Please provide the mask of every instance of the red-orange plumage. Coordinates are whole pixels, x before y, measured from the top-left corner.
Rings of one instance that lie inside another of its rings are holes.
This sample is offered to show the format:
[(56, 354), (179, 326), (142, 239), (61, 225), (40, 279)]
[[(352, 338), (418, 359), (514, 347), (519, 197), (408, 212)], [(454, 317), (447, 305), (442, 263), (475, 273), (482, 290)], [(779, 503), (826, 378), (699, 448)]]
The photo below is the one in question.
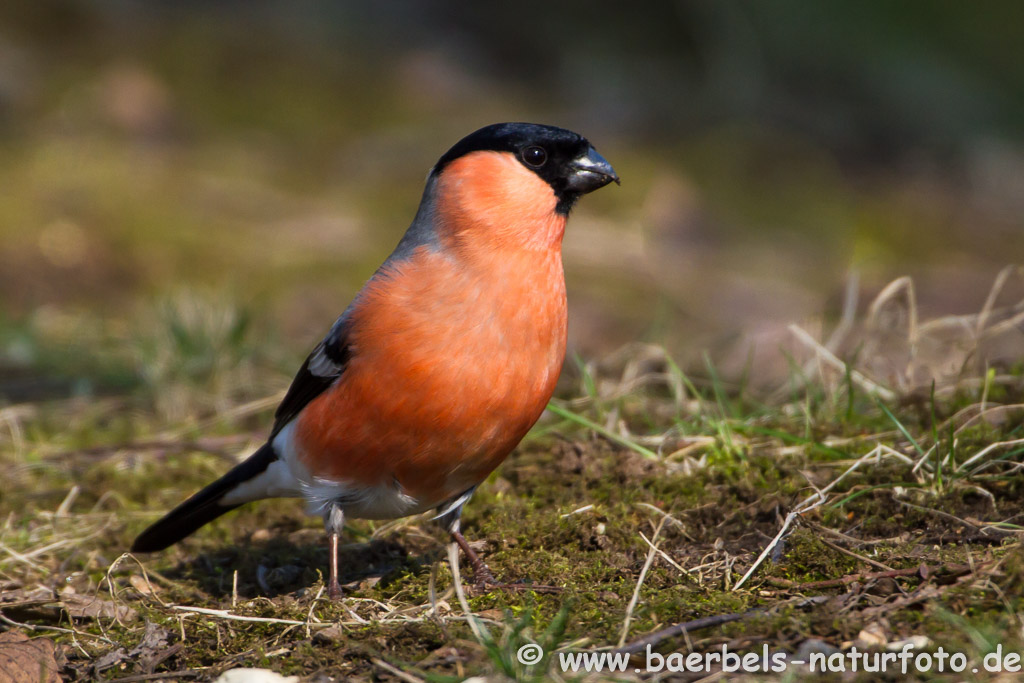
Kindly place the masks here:
[(567, 215), (580, 196), (619, 180), (611, 166), (584, 137), (565, 129), (528, 123), (502, 123), (484, 127), (462, 139), (441, 156), (429, 175), (419, 210), (399, 244), (304, 362), (277, 410), (269, 441), (244, 461), (144, 530), (131, 546), (134, 553), (163, 549), (240, 504), (269, 497), (303, 496), (311, 511), (322, 516), (330, 544), (327, 592), (332, 599), (340, 597), (338, 545), (346, 517), (391, 519), (438, 507), (438, 518), (473, 565), (478, 586), (495, 585), (496, 580), (460, 532), (460, 513), (474, 488), (508, 455), (539, 417), (551, 395), (561, 368), (566, 344), (566, 296), (560, 251)]
[(478, 151), (455, 161), (438, 179), (437, 232), (446, 249), (419, 248), (408, 260), (398, 262), (364, 291), (351, 312), (351, 361), (337, 384), (309, 404), (298, 419), (295, 442), (300, 459), (315, 476), (369, 486), (398, 482), (404, 492), (423, 503), (435, 505), (482, 481), (506, 456), (535, 422), (552, 394), (563, 361), (567, 326), (565, 288), (559, 247), (566, 217), (555, 212), (555, 197), (550, 187), (508, 154)]

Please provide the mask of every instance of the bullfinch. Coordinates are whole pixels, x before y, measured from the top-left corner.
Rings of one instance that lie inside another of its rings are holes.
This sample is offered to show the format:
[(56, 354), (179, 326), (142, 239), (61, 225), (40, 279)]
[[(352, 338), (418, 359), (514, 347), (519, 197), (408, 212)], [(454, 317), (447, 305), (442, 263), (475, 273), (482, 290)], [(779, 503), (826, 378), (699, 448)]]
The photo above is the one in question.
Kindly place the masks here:
[(580, 197), (619, 179), (612, 167), (582, 135), (561, 128), (527, 123), (501, 123), (484, 127), (459, 141), (431, 168), (417, 213), (395, 249), (362, 288), (302, 365), (278, 409), (267, 442), (241, 463), (154, 523), (133, 542), (135, 553), (163, 550), (225, 513), (248, 502), (275, 497), (304, 497), (310, 513), (322, 516), (329, 541), (329, 597), (339, 599), (338, 542), (346, 518), (393, 519), (437, 509), (436, 517), (471, 561), (478, 585), (497, 583), (460, 531), (460, 513), (478, 485), (503, 461), (540, 417), (559, 378), (566, 348), (567, 312), (561, 245), (569, 213)]

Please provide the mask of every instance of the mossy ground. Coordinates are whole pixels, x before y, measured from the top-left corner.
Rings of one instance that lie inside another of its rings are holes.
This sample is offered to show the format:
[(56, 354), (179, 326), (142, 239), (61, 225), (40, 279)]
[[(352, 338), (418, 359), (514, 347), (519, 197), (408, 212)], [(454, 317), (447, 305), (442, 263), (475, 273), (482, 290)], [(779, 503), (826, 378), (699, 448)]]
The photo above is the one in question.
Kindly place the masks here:
[[(275, 375), (273, 363), (233, 327), (173, 316), (181, 358), (160, 377), (171, 394), (155, 392), (116, 343), (109, 358), (92, 356), (87, 367), (98, 379), (90, 398), (35, 401), (4, 407), (0, 456), (6, 479), (0, 504), (0, 607), (4, 627), (52, 638), (59, 644), (65, 675), (76, 679), (149, 680), (160, 675), (208, 680), (236, 666), (264, 667), (314, 680), (393, 680), (395, 669), (428, 680), (484, 674), (542, 680), (562, 676), (554, 659), (531, 670), (514, 661), (517, 647), (532, 640), (571, 650), (615, 647), (679, 622), (750, 611), (748, 618), (658, 642), (660, 653), (768, 647), (792, 654), (811, 647), (883, 646), (917, 636), (927, 636), (925, 647), (961, 651), (975, 664), (997, 645), (1019, 651), (1024, 559), (1019, 533), (1024, 504), (1017, 468), (1023, 435), (1021, 369), (1008, 369), (998, 381), (916, 401), (882, 401), (846, 383), (806, 385), (798, 400), (767, 404), (721, 385), (712, 368), (698, 387), (666, 358), (646, 362), (641, 388), (612, 392), (594, 365), (573, 369), (579, 390), (565, 384), (557, 407), (483, 486), (465, 511), (464, 528), (499, 579), (562, 587), (554, 594), (523, 590), (476, 593), (464, 574), (476, 634), (452, 589), (442, 532), (425, 517), (388, 523), (353, 521), (341, 559), (346, 598), (335, 604), (321, 592), (328, 554), (319, 521), (305, 516), (300, 501), (278, 500), (244, 506), (162, 554), (123, 556), (135, 534), (160, 514), (225, 470), (231, 458), (259, 442), (276, 398), (211, 391), (234, 376)], [(824, 503), (805, 507), (775, 549), (738, 590), (735, 586), (780, 530), (788, 513), (824, 488)], [(131, 608), (131, 613), (90, 615), (67, 605), (69, 591)], [(233, 348), (216, 368), (202, 363), (211, 348)], [(41, 586), (51, 590), (48, 601), (29, 594)]]
[[(57, 641), (65, 676), (82, 680), (212, 679), (231, 666), (260, 666), (313, 679), (392, 680), (479, 674), (544, 679), (563, 676), (554, 664), (527, 669), (515, 664), (516, 647), (532, 640), (563, 649), (607, 648), (689, 619), (759, 610), (742, 620), (658, 643), (662, 653), (769, 646), (793, 653), (818, 641), (837, 647), (871, 633), (877, 643), (918, 635), (978, 658), (999, 644), (1020, 650), (1021, 577), (1021, 411), (1020, 301), (1005, 307), (1013, 271), (1002, 271), (982, 313), (928, 326), (913, 307), (951, 313), (982, 305), (992, 274), (1015, 255), (1019, 198), (1012, 181), (1019, 147), (973, 129), (971, 107), (928, 107), (906, 131), (903, 99), (885, 94), (870, 108), (846, 77), (835, 79), (863, 127), (860, 142), (828, 87), (787, 124), (771, 111), (797, 93), (749, 92), (749, 78), (726, 79), (744, 92), (723, 99), (717, 72), (740, 64), (731, 50), (692, 50), (733, 41), (731, 4), (695, 44), (657, 27), (673, 44), (655, 60), (628, 40), (605, 40), (602, 25), (574, 24), (574, 34), (601, 41), (597, 52), (568, 39), (563, 68), (595, 70), (574, 89), (553, 71), (546, 87), (531, 74), (553, 64), (544, 32), (529, 29), (545, 50), (523, 49), (517, 22), (486, 22), (498, 32), (458, 30), (452, 53), (400, 39), (421, 13), (351, 15), (340, 40), (318, 20), (301, 30), (289, 11), (224, 14), (218, 4), (162, 3), (154, 16), (113, 3), (47, 2), (0, 5), (0, 473), (0, 627)], [(342, 558), (348, 597), (332, 605), (320, 593), (327, 554), (320, 524), (287, 499), (246, 506), (163, 554), (123, 557), (136, 533), (261, 443), (292, 370), (402, 234), (418, 204), (424, 173), (450, 143), (484, 123), (511, 118), (583, 126), (624, 178), (624, 185), (581, 201), (564, 242), (574, 348), (594, 362), (570, 364), (553, 410), (478, 493), (465, 512), (465, 528), (499, 578), (562, 586), (562, 593), (499, 592), (467, 598), (494, 643), (473, 630), (451, 586), (442, 534), (426, 518), (383, 524), (353, 521)], [(872, 60), (863, 80), (909, 94), (903, 35), (926, 47), (917, 11), (892, 16), (858, 7), (873, 22), (797, 22), (844, 37), (855, 29), (891, 47), (887, 70)], [(899, 272), (913, 274), (924, 287), (895, 289), (840, 341), (849, 306), (836, 274), (849, 263), (860, 273), (860, 291), (877, 291)], [(827, 349), (891, 393), (876, 393), (777, 326), (819, 315), (838, 317)], [(972, 11), (970, 23), (946, 12), (956, 34), (985, 36), (966, 69), (945, 69), (960, 87), (1017, 23)], [(645, 77), (636, 81), (654, 100), (623, 98), (615, 80), (692, 63), (683, 112)], [(734, 590), (793, 510), (873, 452), (784, 534), (784, 542)], [(806, 77), (801, 59), (775, 59), (766, 85)], [(635, 338), (665, 343), (685, 367), (646, 346), (604, 359), (608, 350)], [(984, 67), (980, 90), (963, 96), (984, 110), (993, 71)], [(830, 68), (849, 72), (852, 52), (838, 39)], [(784, 32), (759, 32), (769, 48), (799, 27), (780, 14)], [(894, 570), (930, 566), (927, 576), (864, 577)], [(950, 114), (963, 117), (961, 144), (947, 134)], [(828, 54), (814, 50), (812, 73), (827, 74)], [(935, 77), (927, 48), (915, 68)], [(962, 144), (964, 160), (937, 162)], [(943, 38), (941, 64), (958, 57)], [(764, 119), (749, 108), (758, 99), (770, 107)], [(704, 347), (719, 366), (699, 362)]]

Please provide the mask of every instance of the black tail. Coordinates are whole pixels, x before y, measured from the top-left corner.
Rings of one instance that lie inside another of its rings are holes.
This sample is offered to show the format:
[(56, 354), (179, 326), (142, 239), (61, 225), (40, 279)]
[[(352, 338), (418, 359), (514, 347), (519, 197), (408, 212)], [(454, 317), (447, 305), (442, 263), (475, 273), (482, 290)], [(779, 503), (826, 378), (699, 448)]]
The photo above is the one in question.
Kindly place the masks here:
[(226, 474), (191, 497), (141, 533), (135, 540), (131, 548), (131, 552), (153, 552), (162, 550), (190, 535), (204, 525), (239, 506), (220, 504), (221, 498), (236, 486), (261, 474), (277, 457), (269, 443), (263, 446), (247, 459), (235, 467)]

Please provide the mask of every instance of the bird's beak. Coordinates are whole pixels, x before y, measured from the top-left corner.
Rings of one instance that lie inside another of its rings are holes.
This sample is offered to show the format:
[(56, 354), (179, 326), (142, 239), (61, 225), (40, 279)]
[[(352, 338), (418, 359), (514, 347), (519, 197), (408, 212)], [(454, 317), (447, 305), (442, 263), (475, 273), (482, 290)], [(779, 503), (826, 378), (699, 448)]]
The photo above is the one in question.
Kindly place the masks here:
[(612, 182), (620, 184), (620, 179), (608, 161), (603, 158), (591, 145), (586, 154), (578, 157), (568, 164), (572, 171), (568, 178), (568, 189), (583, 194), (596, 190)]

